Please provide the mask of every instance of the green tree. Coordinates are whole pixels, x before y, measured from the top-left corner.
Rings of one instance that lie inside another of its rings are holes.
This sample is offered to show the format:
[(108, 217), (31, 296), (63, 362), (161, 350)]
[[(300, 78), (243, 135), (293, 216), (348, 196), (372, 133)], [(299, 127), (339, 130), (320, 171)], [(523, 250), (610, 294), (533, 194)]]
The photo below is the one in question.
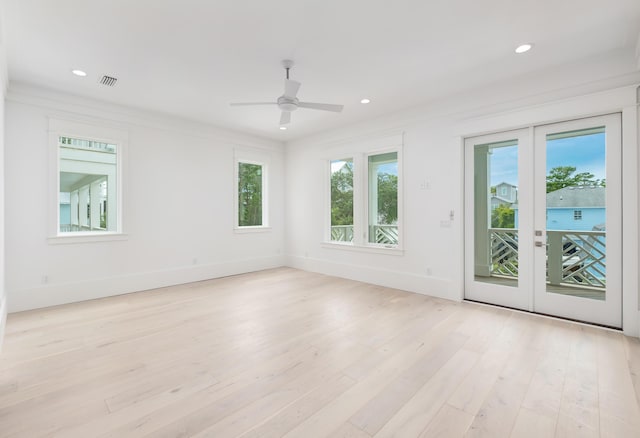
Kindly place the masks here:
[(492, 210), (491, 217), (491, 228), (515, 228), (515, 210), (506, 205), (502, 204)]
[(378, 219), (380, 224), (393, 224), (397, 223), (398, 213), (398, 176), (393, 174), (386, 173), (382, 173), (377, 176), (378, 192)]
[(344, 165), (339, 169), (331, 174), (331, 226), (344, 225), (353, 225), (353, 161), (346, 161)]
[(257, 164), (244, 163), (240, 162), (238, 170), (238, 179), (239, 207), (238, 211), (239, 217), (239, 226), (258, 226), (262, 225), (262, 166)]
[(546, 192), (549, 193), (566, 187), (577, 186), (595, 186), (606, 187), (606, 179), (597, 179), (592, 173), (584, 172), (573, 174), (577, 171), (576, 167), (570, 166), (559, 166), (551, 169), (546, 178)]

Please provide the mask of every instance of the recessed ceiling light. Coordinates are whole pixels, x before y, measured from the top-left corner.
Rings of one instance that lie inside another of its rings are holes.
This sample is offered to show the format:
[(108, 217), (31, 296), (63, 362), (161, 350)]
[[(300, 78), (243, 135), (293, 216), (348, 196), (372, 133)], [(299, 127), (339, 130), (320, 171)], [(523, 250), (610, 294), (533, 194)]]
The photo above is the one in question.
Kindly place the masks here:
[(367, 98), (362, 98), (364, 99), (361, 99), (360, 103), (363, 104), (367, 104), (371, 102), (371, 100)]
[(77, 69), (73, 69), (75, 70), (72, 70), (72, 73), (77, 76), (82, 77), (88, 76), (87, 75), (87, 73), (85, 71)]
[(283, 130), (287, 130), (287, 127), (285, 126), (280, 126), (279, 129), (285, 131)]
[(515, 50), (515, 52), (519, 54), (524, 53), (530, 50), (533, 46), (532, 44), (526, 43), (527, 44), (522, 44), (518, 46)]

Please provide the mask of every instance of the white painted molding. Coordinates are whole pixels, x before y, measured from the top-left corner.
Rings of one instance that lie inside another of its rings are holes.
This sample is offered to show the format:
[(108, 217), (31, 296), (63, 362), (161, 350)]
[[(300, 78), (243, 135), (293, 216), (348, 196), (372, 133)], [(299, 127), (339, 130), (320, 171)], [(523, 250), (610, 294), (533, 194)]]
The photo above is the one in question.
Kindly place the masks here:
[[(623, 208), (622, 223), (623, 240), (622, 245), (622, 279), (623, 305), (622, 326), (624, 334), (629, 336), (640, 337), (640, 325), (637, 317), (640, 298), (639, 277), (637, 269), (640, 254), (638, 222), (640, 215), (640, 208), (638, 194), (640, 183), (638, 176), (638, 167), (640, 160), (638, 153), (638, 130), (640, 122), (637, 101), (631, 103), (622, 110), (622, 124), (623, 128), (622, 137), (622, 204)], [(637, 99), (637, 91), (629, 94)]]
[(287, 266), (299, 269), (377, 285), (459, 302), (460, 298), (457, 285), (446, 279), (421, 275), (410, 273), (360, 265), (348, 264), (313, 258), (294, 256), (288, 256), (287, 261)]
[[(559, 67), (514, 78), (510, 81), (492, 84), (482, 88), (469, 90), (431, 101), (426, 104), (384, 115), (355, 124), (291, 140), (286, 143), (287, 149), (321, 147), (328, 144), (337, 144), (387, 132), (407, 130), (409, 126), (422, 125), (444, 118), (462, 119), (506, 112), (559, 101), (569, 100), (587, 95), (640, 84), (640, 71), (629, 71), (629, 56), (633, 56), (633, 48), (614, 53), (604, 57), (596, 57)], [(609, 65), (615, 72), (604, 67)], [(591, 75), (587, 72), (598, 72)]]
[(119, 295), (152, 289), (218, 278), (280, 267), (284, 266), (284, 256), (274, 256), (230, 261), (222, 263), (183, 267), (167, 270), (118, 276), (102, 279), (98, 279), (74, 283), (49, 284), (45, 286), (8, 292), (8, 309), (10, 313)]
[(140, 126), (162, 131), (166, 130), (175, 131), (188, 138), (213, 139), (234, 144), (246, 145), (255, 148), (281, 151), (285, 148), (283, 142), (261, 137), (256, 134), (239, 132), (205, 123), (190, 120), (156, 112), (142, 110), (121, 105), (113, 104), (98, 100), (85, 98), (12, 81), (9, 85), (6, 95), (7, 101), (31, 105), (47, 109), (50, 113), (50, 117), (66, 120), (95, 124), (97, 119), (101, 124), (108, 122), (116, 128), (125, 129), (129, 126)]

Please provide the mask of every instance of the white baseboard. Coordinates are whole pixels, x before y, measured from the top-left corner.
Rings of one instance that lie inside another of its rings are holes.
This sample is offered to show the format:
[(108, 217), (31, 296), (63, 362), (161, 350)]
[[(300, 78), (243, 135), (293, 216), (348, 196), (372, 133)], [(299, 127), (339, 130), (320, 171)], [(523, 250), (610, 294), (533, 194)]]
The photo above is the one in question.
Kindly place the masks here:
[(112, 296), (187, 283), (280, 267), (284, 265), (285, 256), (266, 257), (238, 260), (221, 263), (182, 267), (169, 270), (133, 274), (73, 283), (51, 284), (29, 289), (8, 291), (8, 312), (10, 313)]
[(449, 280), (430, 276), (424, 276), (411, 273), (375, 268), (366, 266), (331, 262), (331, 261), (294, 256), (288, 256), (286, 265), (295, 268), (373, 284), (455, 301), (460, 301), (459, 292), (456, 285)]

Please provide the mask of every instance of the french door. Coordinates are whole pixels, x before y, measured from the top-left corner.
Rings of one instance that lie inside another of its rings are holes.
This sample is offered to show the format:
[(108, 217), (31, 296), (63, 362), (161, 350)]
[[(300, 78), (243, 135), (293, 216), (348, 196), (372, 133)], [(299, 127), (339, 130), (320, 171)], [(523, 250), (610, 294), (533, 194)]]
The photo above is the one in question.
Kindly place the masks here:
[(621, 123), (619, 114), (612, 114), (465, 139), (465, 298), (530, 311), (615, 327), (621, 327), (622, 304), (621, 283)]

